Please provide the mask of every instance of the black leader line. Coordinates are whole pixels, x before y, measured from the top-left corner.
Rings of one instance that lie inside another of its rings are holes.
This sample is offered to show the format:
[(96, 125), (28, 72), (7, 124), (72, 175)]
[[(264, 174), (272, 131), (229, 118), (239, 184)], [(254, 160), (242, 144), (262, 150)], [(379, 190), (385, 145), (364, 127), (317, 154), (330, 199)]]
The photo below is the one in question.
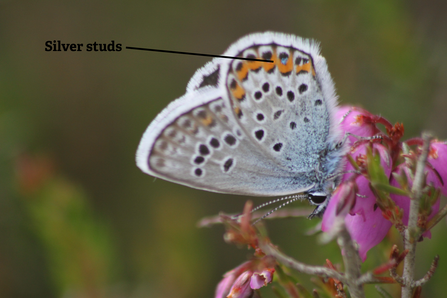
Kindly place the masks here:
[(244, 60), (251, 61), (256, 61), (273, 63), (275, 61), (271, 60), (268, 60), (252, 58), (235, 57), (229, 56), (217, 55), (198, 53), (189, 52), (175, 51), (167, 50), (153, 49), (136, 47), (132, 47), (126, 46), (126, 49), (136, 50), (149, 51), (157, 52), (170, 53), (176, 54), (191, 55), (197, 56), (214, 57), (230, 59)]

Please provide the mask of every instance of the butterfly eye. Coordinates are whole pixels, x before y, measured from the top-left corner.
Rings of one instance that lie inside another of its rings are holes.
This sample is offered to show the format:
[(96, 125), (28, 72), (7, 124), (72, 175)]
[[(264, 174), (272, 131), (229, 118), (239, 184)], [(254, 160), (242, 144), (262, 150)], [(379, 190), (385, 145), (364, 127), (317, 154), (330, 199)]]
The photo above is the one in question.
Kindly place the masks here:
[(311, 202), (312, 203), (316, 205), (320, 205), (320, 204), (324, 203), (327, 198), (327, 195), (319, 194), (309, 194), (308, 197)]

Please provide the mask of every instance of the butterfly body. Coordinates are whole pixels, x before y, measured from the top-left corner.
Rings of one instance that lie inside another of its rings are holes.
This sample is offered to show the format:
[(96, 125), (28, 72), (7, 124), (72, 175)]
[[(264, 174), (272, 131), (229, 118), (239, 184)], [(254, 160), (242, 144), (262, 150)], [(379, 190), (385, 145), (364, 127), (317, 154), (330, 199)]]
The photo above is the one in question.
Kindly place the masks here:
[[(277, 196), (301, 193), (329, 197), (336, 183), (333, 178), (342, 168), (342, 157), (346, 151), (346, 146), (340, 142), (342, 136), (335, 118), (336, 98), (334, 87), (324, 58), (320, 56), (318, 46), (315, 42), (286, 34), (267, 32), (248, 35), (235, 43), (223, 54), (227, 56), (274, 61), (266, 62), (216, 58), (195, 73), (188, 85), (186, 94), (173, 102), (154, 119), (144, 134), (137, 152), (137, 164), (143, 172), (170, 181), (205, 190), (224, 193), (263, 196)], [(317, 213), (324, 211), (325, 201)]]

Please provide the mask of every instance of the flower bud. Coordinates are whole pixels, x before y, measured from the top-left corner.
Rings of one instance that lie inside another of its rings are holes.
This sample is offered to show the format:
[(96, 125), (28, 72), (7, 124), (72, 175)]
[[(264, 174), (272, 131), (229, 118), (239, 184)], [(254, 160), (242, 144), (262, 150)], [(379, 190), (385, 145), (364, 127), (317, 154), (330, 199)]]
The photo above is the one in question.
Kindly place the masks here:
[(267, 257), (259, 259), (256, 258), (240, 265), (234, 269), (226, 273), (223, 278), (219, 283), (216, 289), (215, 298), (247, 298), (252, 296), (255, 290), (267, 285), (267, 284), (272, 282), (275, 269), (273, 268), (274, 262), (271, 258)]
[(248, 298), (252, 296), (253, 294), (253, 290), (250, 286), (250, 281), (253, 274), (251, 271), (246, 271), (241, 274), (235, 281), (227, 297), (228, 298)]
[[(337, 119), (339, 119), (340, 125), (341, 130), (345, 133), (351, 133), (357, 136), (364, 137), (370, 137), (375, 135), (381, 131), (376, 127), (376, 126), (373, 120), (373, 115), (367, 111), (357, 107), (347, 106), (341, 106), (335, 114)], [(354, 136), (348, 136), (351, 145), (355, 143), (358, 139)]]
[(252, 276), (250, 282), (250, 287), (253, 289), (258, 289), (262, 287), (267, 285), (268, 283), (272, 282), (274, 270), (273, 268), (266, 268), (261, 272), (255, 272)]

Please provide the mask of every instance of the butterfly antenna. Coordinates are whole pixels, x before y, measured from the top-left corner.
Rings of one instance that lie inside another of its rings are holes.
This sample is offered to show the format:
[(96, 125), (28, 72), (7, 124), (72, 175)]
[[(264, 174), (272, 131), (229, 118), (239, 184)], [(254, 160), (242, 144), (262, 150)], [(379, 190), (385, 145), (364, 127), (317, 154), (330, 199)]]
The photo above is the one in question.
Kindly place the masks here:
[(296, 195), (284, 197), (267, 202), (253, 209), (252, 212), (257, 210), (265, 206), (281, 201), (288, 200), (280, 205), (271, 210), (255, 221), (253, 224), (254, 225), (260, 221), (264, 219), (279, 209), (287, 205), (300, 199), (307, 198), (307, 195), (303, 194), (299, 195)]
[[(276, 203), (281, 201), (288, 200), (295, 198), (298, 195), (294, 195), (292, 196), (288, 196), (275, 199), (264, 203), (252, 209), (250, 213), (252, 214), (258, 210), (265, 207)], [(237, 219), (244, 214), (241, 213), (233, 216), (232, 217), (233, 219)]]
[(283, 197), (266, 202), (252, 209), (251, 213), (253, 213), (258, 210), (265, 207), (276, 203), (281, 201), (294, 199), (295, 198), (299, 196), (302, 198), (307, 198), (307, 196), (305, 195), (291, 195), (293, 196), (289, 196)]

